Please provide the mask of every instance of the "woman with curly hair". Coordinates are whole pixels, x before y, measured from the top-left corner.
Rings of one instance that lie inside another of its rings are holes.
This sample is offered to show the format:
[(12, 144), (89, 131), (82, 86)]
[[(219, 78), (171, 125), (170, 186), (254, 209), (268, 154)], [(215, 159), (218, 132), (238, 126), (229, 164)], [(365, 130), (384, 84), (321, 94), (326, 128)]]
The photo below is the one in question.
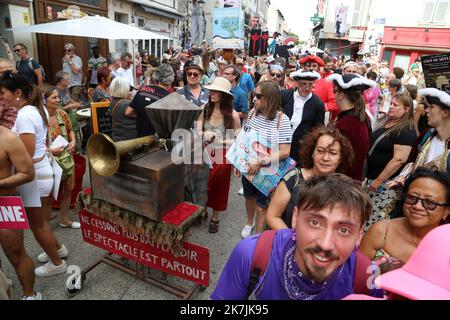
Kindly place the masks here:
[(287, 173), (283, 178), (271, 198), (267, 213), (267, 223), (271, 229), (275, 230), (291, 228), (293, 212), (296, 205), (298, 192), (302, 182), (316, 176), (345, 172), (353, 163), (354, 155), (353, 149), (348, 139), (340, 133), (338, 129), (322, 127), (308, 134), (301, 142), (302, 147), (300, 153), (300, 163), (301, 169), (295, 168)]

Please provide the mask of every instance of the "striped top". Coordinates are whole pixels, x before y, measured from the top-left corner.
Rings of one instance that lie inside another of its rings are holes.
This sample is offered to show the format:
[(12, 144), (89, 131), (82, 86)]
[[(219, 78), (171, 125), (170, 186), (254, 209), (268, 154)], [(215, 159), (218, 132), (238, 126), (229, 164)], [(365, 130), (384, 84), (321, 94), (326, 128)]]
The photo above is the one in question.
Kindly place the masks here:
[(276, 141), (280, 144), (291, 144), (292, 140), (293, 132), (289, 119), (285, 114), (280, 111), (278, 112), (276, 117), (272, 120), (268, 120), (264, 115), (260, 114), (255, 114), (254, 110), (250, 115), (248, 121), (246, 125), (256, 131), (258, 135), (265, 139), (273, 145)]

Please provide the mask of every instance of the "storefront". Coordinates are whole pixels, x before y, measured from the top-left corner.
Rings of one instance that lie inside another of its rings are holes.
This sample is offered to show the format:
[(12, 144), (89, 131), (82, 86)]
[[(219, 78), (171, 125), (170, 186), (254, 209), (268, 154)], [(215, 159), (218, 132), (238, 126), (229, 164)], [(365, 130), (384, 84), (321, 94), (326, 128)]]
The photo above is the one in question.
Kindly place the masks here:
[[(105, 56), (109, 53), (108, 42), (103, 39), (56, 35), (39, 34), (37, 36), (39, 55), (39, 61), (43, 66), (47, 77), (47, 81), (53, 81), (56, 72), (62, 69), (62, 60), (64, 45), (66, 43), (71, 43), (75, 45), (76, 49), (76, 54), (81, 57), (83, 64), (83, 73), (87, 74), (87, 62), (91, 53), (90, 49), (95, 45), (100, 46), (102, 55)], [(34, 10), (35, 10), (36, 24), (44, 23), (84, 16), (88, 14), (95, 15), (107, 16), (107, 0), (86, 0), (70, 1), (48, 0), (36, 0)]]
[(385, 27), (380, 56), (380, 59), (388, 61), (391, 71), (393, 67), (401, 67), (406, 71), (413, 62), (420, 56), (443, 53), (450, 51), (450, 28), (433, 28), (401, 27)]

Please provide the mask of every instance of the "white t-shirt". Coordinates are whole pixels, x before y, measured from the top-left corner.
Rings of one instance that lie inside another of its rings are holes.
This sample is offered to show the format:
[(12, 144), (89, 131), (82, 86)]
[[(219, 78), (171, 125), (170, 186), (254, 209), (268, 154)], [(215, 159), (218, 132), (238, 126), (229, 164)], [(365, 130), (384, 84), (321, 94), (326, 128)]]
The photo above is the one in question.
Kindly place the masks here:
[(307, 101), (312, 98), (312, 93), (305, 97), (300, 96), (300, 95), (297, 90), (296, 92), (295, 90), (294, 97), (294, 108), (292, 117), (291, 121), (291, 125), (294, 133), (298, 127), (301, 123), (303, 118), (303, 113), (304, 107)]
[[(32, 159), (37, 159), (42, 157), (46, 154), (47, 136), (47, 129), (41, 116), (37, 108), (30, 105), (28, 105), (21, 108), (18, 112), (15, 124), (11, 130), (17, 134), (35, 134), (35, 152)], [(48, 118), (47, 111), (46, 113)]]
[(445, 151), (445, 141), (443, 141), (439, 139), (436, 137), (434, 137), (431, 142), (430, 150), (429, 151), (428, 156), (427, 163), (429, 163), (437, 159), (441, 156), (442, 156)]
[(275, 140), (280, 144), (291, 144), (292, 140), (293, 132), (290, 124), (289, 119), (284, 113), (280, 121), (279, 118), (282, 112), (278, 112), (274, 120), (269, 120), (261, 114), (256, 115), (253, 111), (250, 120), (245, 124), (254, 130), (263, 138), (269, 142), (273, 145)]
[(118, 76), (118, 77), (125, 78), (123, 79), (127, 80), (131, 87), (134, 87), (134, 75), (133, 68), (131, 67), (127, 69), (126, 70), (121, 67), (116, 71)]

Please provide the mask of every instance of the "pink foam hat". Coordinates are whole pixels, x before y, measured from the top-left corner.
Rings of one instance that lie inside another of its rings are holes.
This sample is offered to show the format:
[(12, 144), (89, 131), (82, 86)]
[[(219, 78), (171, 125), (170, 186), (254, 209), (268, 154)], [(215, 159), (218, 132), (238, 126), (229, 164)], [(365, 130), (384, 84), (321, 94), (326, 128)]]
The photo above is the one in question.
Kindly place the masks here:
[(450, 225), (448, 224), (436, 228), (429, 232), (420, 243), (416, 250), (405, 265), (401, 268), (387, 273), (380, 276), (375, 279), (375, 284), (383, 289), (412, 300), (450, 300)]

